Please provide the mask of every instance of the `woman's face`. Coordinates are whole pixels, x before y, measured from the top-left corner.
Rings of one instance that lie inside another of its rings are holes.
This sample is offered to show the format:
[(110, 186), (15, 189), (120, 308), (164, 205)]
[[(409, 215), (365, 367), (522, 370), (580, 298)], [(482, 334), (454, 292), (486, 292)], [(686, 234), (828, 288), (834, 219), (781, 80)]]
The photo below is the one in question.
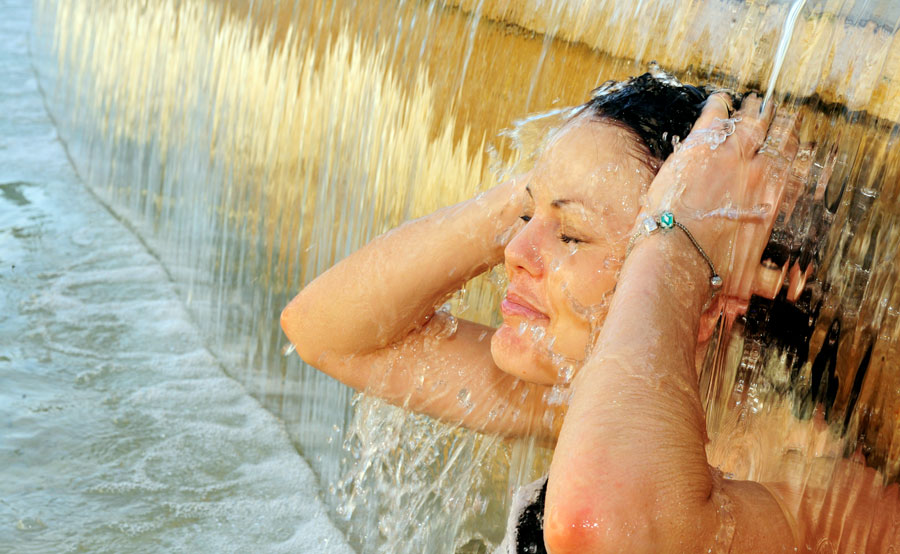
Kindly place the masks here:
[(533, 170), (520, 177), (527, 185), (522, 217), (524, 223), (505, 248), (505, 264), (509, 285), (501, 309), (504, 321), (493, 337), (491, 346), (494, 360), (501, 369), (530, 382), (552, 384), (568, 380), (583, 361), (592, 343), (593, 333), (603, 321), (639, 208), (641, 194), (646, 191), (655, 173), (640, 159), (636, 136), (621, 127), (584, 115), (570, 122), (554, 136)]

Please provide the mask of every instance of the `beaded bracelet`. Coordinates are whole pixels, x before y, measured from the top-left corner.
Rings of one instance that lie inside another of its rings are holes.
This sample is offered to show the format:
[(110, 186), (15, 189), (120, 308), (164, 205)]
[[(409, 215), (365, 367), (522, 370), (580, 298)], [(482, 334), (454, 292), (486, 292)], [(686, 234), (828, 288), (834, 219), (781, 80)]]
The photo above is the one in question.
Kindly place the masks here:
[(630, 252), (636, 240), (642, 235), (647, 236), (661, 229), (668, 230), (674, 227), (681, 229), (706, 262), (710, 269), (711, 273), (710, 284), (714, 290), (718, 290), (722, 286), (723, 282), (722, 278), (717, 273), (711, 260), (687, 228), (682, 224), (675, 220), (673, 213), (669, 211), (663, 211), (658, 220), (650, 216), (645, 217), (641, 224), (641, 229), (631, 237), (628, 245), (627, 252)]

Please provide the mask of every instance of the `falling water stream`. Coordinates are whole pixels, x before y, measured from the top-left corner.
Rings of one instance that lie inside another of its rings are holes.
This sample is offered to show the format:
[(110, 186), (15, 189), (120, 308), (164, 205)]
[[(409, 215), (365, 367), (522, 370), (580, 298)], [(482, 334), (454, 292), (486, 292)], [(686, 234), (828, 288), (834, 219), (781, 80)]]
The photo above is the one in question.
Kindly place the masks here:
[(0, 0), (0, 68), (0, 264), (0, 494), (0, 553), (185, 551), (353, 552), (329, 517), (312, 469), (296, 452), (283, 425), (222, 370), (222, 365), (209, 350), (164, 267), (129, 226), (90, 194), (76, 174), (44, 105), (28, 46), (32, 9), (28, 2)]
[(795, 26), (798, 18), (803, 8), (806, 4), (806, 0), (794, 0), (786, 19), (785, 20), (778, 46), (775, 52), (772, 67), (765, 91), (764, 99), (760, 110), (764, 110), (771, 100), (774, 93), (776, 84), (793, 35)]
[[(303, 364), (291, 351), (278, 326), (279, 311), (303, 285), (374, 236), (402, 222), (490, 188), (523, 153), (523, 137), (541, 136), (543, 115), (582, 103), (601, 82), (646, 72), (652, 60), (681, 79), (739, 90), (764, 88), (765, 98), (802, 115), (801, 148), (748, 306), (720, 321), (700, 380), (711, 438), (710, 458), (730, 477), (795, 482), (799, 488), (827, 485), (838, 460), (854, 452), (890, 483), (900, 477), (900, 351), (900, 290), (898, 279), (900, 160), (900, 42), (895, 40), (900, 7), (891, 1), (659, 0), (638, 2), (558, 0), (289, 0), (266, 2), (250, 0), (35, 0), (27, 58), (58, 135), (77, 181), (122, 224), (97, 227), (103, 249), (121, 249), (120, 235), (152, 262), (205, 356), (268, 410), (257, 425), (277, 439), (281, 423), (315, 474), (330, 517), (359, 552), (486, 552), (502, 538), (510, 490), (546, 472), (551, 453), (527, 441), (510, 442), (448, 426), (359, 395)], [(495, 325), (504, 276), (496, 270), (469, 283), (447, 305), (455, 316)], [(86, 369), (87, 380), (113, 390), (128, 385), (111, 376), (133, 364), (180, 367), (169, 355), (131, 361), (135, 340), (95, 346), (112, 360)], [(169, 507), (154, 527), (106, 527), (110, 538), (140, 550), (180, 540), (183, 511)], [(200, 510), (198, 530), (216, 522), (203, 503), (238, 501), (250, 493), (241, 479), (224, 491), (170, 482), (184, 498), (159, 500)], [(86, 506), (124, 516), (90, 496), (108, 494), (98, 478), (85, 480)], [(61, 281), (78, 278), (76, 262), (58, 267), (46, 260), (36, 263)], [(298, 525), (322, 514), (260, 509), (259, 518), (296, 518)], [(117, 404), (135, 402), (140, 414), (146, 397), (117, 395)], [(267, 449), (247, 436), (241, 444), (245, 454)], [(196, 402), (195, 397), (160, 394), (170, 404)], [(299, 468), (284, 481), (312, 483)], [(21, 471), (22, 479), (36, 487), (42, 476)], [(37, 189), (10, 187), (31, 201)], [(42, 297), (25, 302), (54, 313)], [(18, 518), (24, 527), (39, 526), (27, 513)], [(260, 536), (279, 535), (281, 519), (274, 530), (264, 526)], [(110, 294), (126, 286), (110, 277)], [(168, 316), (138, 307), (150, 319)], [(465, 404), (469, 394), (447, 390)], [(14, 359), (0, 351), (0, 365)]]

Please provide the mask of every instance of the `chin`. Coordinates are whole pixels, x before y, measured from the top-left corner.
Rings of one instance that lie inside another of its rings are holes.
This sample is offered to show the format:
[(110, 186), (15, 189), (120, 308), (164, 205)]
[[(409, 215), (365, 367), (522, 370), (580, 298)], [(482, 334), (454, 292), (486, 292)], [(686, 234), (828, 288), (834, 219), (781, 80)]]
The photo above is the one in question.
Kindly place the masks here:
[(527, 333), (519, 334), (516, 329), (504, 322), (494, 334), (491, 340), (491, 351), (493, 359), (498, 368), (507, 373), (528, 382), (545, 385), (554, 385), (559, 381), (558, 370), (554, 368), (548, 352)]

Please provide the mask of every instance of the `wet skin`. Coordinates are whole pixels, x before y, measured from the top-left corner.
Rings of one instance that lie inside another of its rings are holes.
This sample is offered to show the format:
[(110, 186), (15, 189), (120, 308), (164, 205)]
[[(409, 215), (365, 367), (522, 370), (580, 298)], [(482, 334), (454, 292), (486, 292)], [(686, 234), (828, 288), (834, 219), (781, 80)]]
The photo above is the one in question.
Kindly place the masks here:
[[(624, 252), (639, 210), (657, 211), (674, 188), (680, 191), (671, 206), (727, 279), (721, 298), (750, 291), (754, 272), (744, 260), (758, 259), (767, 232), (765, 220), (690, 219), (728, 204), (741, 208), (779, 199), (785, 163), (792, 157), (789, 140), (776, 156), (759, 153), (772, 115), (759, 115), (759, 99), (750, 99), (735, 133), (714, 152), (698, 147), (671, 157), (656, 175), (635, 156), (634, 142), (617, 127), (591, 120), (572, 122), (552, 139), (533, 171), (475, 198), (406, 224), (373, 241), (314, 280), (283, 310), (282, 325), (303, 359), (341, 381), (405, 407), (489, 433), (556, 441), (545, 510), (545, 541), (551, 552), (697, 552), (716, 547), (724, 535), (732, 552), (788, 552), (831, 535), (839, 551), (881, 551), (897, 540), (897, 496), (871, 487), (858, 497), (879, 501), (878, 518), (870, 508), (857, 510), (848, 520), (872, 522), (873, 535), (842, 538), (839, 529), (823, 529), (818, 524), (819, 498), (856, 496), (861, 490), (854, 486), (799, 495), (789, 487), (766, 486), (750, 481), (724, 481), (711, 473), (705, 450), (707, 441), (694, 360), (703, 309), (709, 306), (709, 269), (682, 233), (658, 234), (640, 240), (623, 264)], [(503, 308), (504, 323), (497, 331), (462, 319), (446, 333), (446, 318), (435, 318), (435, 306), (470, 278), (502, 261), (511, 281)], [(552, 383), (560, 381), (559, 362), (577, 366), (568, 407), (548, 407), (544, 401)], [(713, 97), (696, 127), (707, 130), (728, 116), (726, 98)], [(566, 411), (565, 418), (544, 418), (546, 410)], [(470, 402), (463, 408), (456, 393), (465, 390)]]
[(517, 178), (517, 186), (522, 187), (521, 226), (504, 249), (504, 264), (509, 281), (507, 293), (501, 307), (503, 322), (492, 338), (492, 356), (500, 368), (527, 381), (551, 385), (565, 379), (560, 373), (561, 367), (571, 363), (577, 369), (589, 350), (593, 332), (603, 319), (639, 208), (641, 195), (649, 186), (653, 173), (633, 135), (619, 126), (588, 116), (580, 116), (557, 132), (533, 170)]

